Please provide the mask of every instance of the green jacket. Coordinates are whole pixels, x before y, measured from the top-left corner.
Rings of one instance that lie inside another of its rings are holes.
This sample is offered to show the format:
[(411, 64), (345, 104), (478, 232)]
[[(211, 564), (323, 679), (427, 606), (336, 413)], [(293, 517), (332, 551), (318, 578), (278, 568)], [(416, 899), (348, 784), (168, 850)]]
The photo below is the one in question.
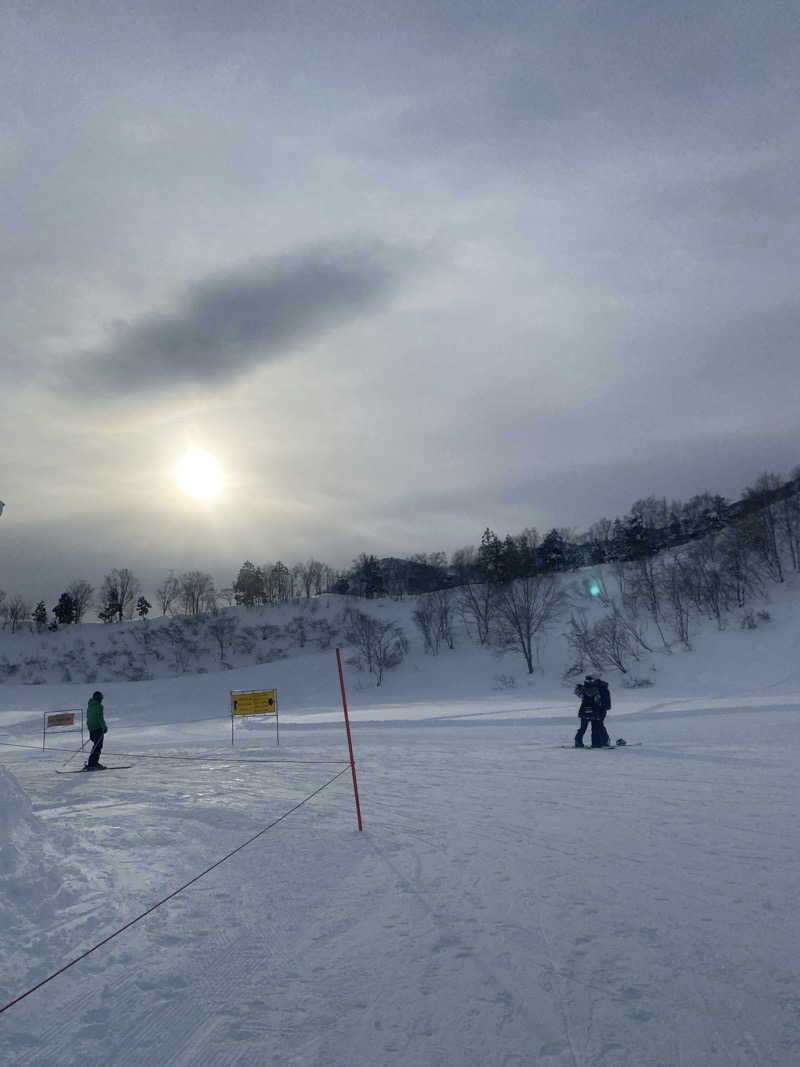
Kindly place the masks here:
[(106, 725), (102, 702), (91, 698), (88, 703), (87, 712), (87, 729), (90, 731), (98, 729), (107, 729)]

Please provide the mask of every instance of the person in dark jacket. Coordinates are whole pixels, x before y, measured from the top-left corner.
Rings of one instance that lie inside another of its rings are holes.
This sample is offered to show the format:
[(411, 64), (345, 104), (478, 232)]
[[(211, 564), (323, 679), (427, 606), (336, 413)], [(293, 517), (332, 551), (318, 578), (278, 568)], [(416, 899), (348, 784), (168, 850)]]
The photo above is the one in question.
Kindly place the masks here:
[(96, 690), (88, 702), (86, 719), (89, 732), (89, 736), (93, 746), (84, 769), (90, 771), (106, 768), (99, 761), (103, 745), (104, 736), (107, 730), (102, 701), (104, 695)]
[(606, 747), (610, 745), (610, 738), (604, 723), (607, 712), (611, 706), (611, 701), (608, 683), (602, 679), (587, 674), (583, 683), (576, 686), (575, 693), (581, 697), (581, 703), (578, 713), (581, 724), (575, 736), (575, 747), (585, 747), (583, 740), (587, 728), (591, 722), (591, 747)]

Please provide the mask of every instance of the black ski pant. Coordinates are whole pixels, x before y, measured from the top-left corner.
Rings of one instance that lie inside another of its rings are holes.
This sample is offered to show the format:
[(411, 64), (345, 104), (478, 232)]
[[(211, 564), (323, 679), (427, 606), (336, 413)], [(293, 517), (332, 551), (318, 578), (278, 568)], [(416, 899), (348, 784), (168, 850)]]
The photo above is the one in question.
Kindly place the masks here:
[(87, 761), (87, 765), (91, 767), (96, 766), (99, 762), (101, 752), (103, 747), (104, 733), (102, 728), (90, 730), (89, 737), (93, 744), (92, 749)]
[(585, 716), (580, 716), (580, 726), (575, 736), (575, 742), (576, 746), (582, 746), (585, 733), (590, 723), (592, 728), (591, 733), (591, 743), (592, 747), (604, 747), (610, 742), (610, 738), (602, 720)]

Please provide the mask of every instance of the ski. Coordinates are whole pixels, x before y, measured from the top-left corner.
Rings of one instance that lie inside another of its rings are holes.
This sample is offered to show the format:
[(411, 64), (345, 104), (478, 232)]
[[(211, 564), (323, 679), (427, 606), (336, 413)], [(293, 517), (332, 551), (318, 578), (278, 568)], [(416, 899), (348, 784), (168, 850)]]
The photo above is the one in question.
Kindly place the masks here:
[(126, 769), (133, 767), (133, 765), (115, 765), (113, 766), (106, 766), (99, 770), (88, 772), (84, 767), (66, 770), (64, 769), (56, 769), (56, 773), (62, 774), (73, 773), (100, 773), (100, 770), (108, 771)]

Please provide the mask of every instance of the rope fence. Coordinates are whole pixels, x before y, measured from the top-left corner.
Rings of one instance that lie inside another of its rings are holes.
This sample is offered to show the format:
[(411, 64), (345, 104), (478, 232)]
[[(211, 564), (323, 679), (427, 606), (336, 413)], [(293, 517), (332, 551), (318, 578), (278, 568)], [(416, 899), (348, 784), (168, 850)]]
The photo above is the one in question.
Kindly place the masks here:
[(316, 790), (308, 795), (287, 811), (217, 861), (106, 937), (35, 985), (0, 1008), (0, 1014), (17, 1004), (118, 936), (207, 875), (288, 817), (338, 779), (349, 769), (349, 762), (345, 767)]
[[(143, 759), (156, 759), (232, 763), (283, 763), (340, 765), (344, 762), (349, 762), (341, 759), (337, 760), (306, 760), (275, 758), (235, 758), (219, 756), (194, 756), (121, 752), (105, 748), (103, 752), (104, 756), (108, 756)], [(0, 742), (0, 746), (40, 750), (40, 746), (29, 745)], [(73, 756), (78, 754), (82, 749), (77, 750), (52, 747), (47, 752), (69, 753)]]
[[(200, 755), (192, 756), (114, 752), (108, 753), (116, 757), (147, 759), (185, 760), (194, 762), (255, 763), (330, 764), (345, 765), (321, 786), (231, 851), (118, 929), (32, 987), (0, 1008), (1, 1014), (35, 992), (137, 923), (217, 868), (243, 849), (254, 842), (328, 787), (350, 769), (352, 777), (358, 827), (361, 832), (363, 828), (348, 710), (340, 652), (337, 647), (336, 655), (349, 754), (349, 761), (337, 760), (256, 759), (232, 759), (228, 757)], [(69, 755), (68, 762), (82, 751), (83, 743), (79, 750), (52, 749)], [(5, 747), (30, 749), (35, 746), (6, 742), (0, 742)]]

